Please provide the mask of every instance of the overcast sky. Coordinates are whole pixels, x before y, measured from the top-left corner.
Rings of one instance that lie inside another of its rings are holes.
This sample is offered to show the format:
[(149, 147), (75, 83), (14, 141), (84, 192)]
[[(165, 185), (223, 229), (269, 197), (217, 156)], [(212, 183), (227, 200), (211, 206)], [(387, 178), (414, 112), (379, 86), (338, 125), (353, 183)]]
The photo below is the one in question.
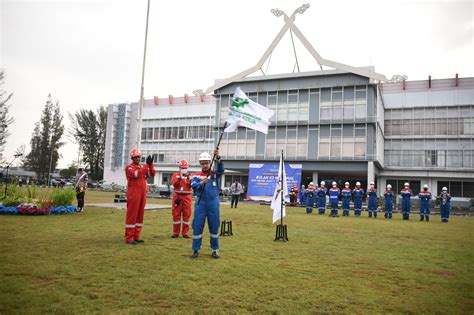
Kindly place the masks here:
[[(13, 93), (10, 112), (16, 121), (8, 128), (12, 134), (8, 139), (4, 154), (8, 161), (20, 145), (25, 144), (28, 148), (35, 122), (39, 119), (48, 94), (52, 94), (53, 100), (59, 100), (66, 128), (69, 124), (68, 113), (74, 113), (82, 108), (95, 110), (99, 105), (139, 100), (147, 0), (41, 1), (0, 0), (0, 67), (4, 68), (6, 77), (4, 89)], [(384, 1), (356, 1), (350, 0), (310, 1), (311, 6), (303, 15), (297, 15), (295, 23), (317, 51), (325, 58), (354, 66), (376, 66), (376, 71), (390, 77), (395, 74), (406, 74), (410, 80), (426, 79), (430, 73), (434, 79), (452, 77), (457, 73), (462, 77), (474, 77), (474, 1)], [(276, 18), (269, 10), (279, 8), (289, 15), (304, 2), (283, 0), (250, 0), (228, 1), (217, 0), (181, 1), (151, 0), (145, 84), (145, 97), (191, 94), (196, 89), (205, 89), (214, 83), (215, 79), (229, 77), (256, 64), (259, 59), (284, 24), (283, 17)], [(269, 74), (293, 72), (295, 62), (289, 32), (273, 53), (268, 69)], [(317, 70), (318, 66), (295, 37), (297, 54), (301, 71)], [(77, 158), (77, 146), (69, 143), (59, 151), (63, 155), (58, 166), (65, 167)]]

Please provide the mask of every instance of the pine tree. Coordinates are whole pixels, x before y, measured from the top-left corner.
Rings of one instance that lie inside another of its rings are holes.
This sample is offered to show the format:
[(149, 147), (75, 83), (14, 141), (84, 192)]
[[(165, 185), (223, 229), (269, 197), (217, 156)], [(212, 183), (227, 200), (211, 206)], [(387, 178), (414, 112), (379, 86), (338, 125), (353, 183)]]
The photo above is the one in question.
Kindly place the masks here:
[(70, 119), (72, 123), (69, 134), (79, 143), (82, 155), (82, 161), (89, 166), (89, 177), (94, 180), (99, 180), (103, 179), (103, 167), (105, 151), (106, 124), (107, 114), (106, 108), (102, 106), (97, 110), (97, 114), (91, 110), (79, 110), (74, 116), (70, 114)]
[(0, 160), (3, 160), (3, 156), (4, 146), (6, 143), (7, 138), (10, 134), (8, 130), (8, 126), (15, 120), (9, 116), (9, 107), (10, 107), (7, 103), (11, 98), (13, 94), (7, 92), (3, 90), (4, 78), (4, 70), (0, 68)]
[(51, 168), (51, 172), (56, 168), (59, 157), (59, 148), (64, 144), (60, 140), (64, 132), (64, 127), (61, 122), (63, 118), (60, 112), (59, 102), (53, 104), (50, 93), (49, 95), (39, 122), (36, 123), (31, 140), (30, 139), (31, 150), (25, 161), (25, 167), (36, 172), (38, 179), (48, 182), (49, 169)]

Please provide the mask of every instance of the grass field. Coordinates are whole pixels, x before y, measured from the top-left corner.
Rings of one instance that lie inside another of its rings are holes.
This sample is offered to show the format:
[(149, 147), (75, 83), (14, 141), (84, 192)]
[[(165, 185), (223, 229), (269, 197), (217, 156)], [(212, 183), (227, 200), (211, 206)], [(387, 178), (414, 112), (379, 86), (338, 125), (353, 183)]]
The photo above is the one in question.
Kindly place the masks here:
[[(418, 222), (415, 215), (410, 221), (402, 221), (399, 213), (391, 222), (379, 217), (376, 221), (367, 217), (331, 218), (314, 214), (306, 216), (304, 209), (289, 208), (285, 222), (288, 226), (290, 242), (273, 242), (275, 230), (269, 207), (243, 203), (237, 210), (222, 205), (221, 219), (232, 219), (234, 227), (234, 236), (221, 238), (220, 260), (210, 258), (208, 234), (206, 229), (200, 258), (191, 260), (191, 239), (171, 239), (171, 210), (146, 212), (143, 233), (144, 245), (126, 246), (123, 241), (125, 210), (86, 208), (84, 213), (50, 216), (0, 216), (0, 314), (34, 313), (226, 313), (388, 313), (459, 313), (472, 314), (474, 310), (474, 220), (468, 217), (453, 217), (448, 224), (441, 224), (438, 215), (430, 223)], [(86, 203), (111, 201), (113, 193), (87, 192)], [(152, 202), (169, 203), (168, 199)]]

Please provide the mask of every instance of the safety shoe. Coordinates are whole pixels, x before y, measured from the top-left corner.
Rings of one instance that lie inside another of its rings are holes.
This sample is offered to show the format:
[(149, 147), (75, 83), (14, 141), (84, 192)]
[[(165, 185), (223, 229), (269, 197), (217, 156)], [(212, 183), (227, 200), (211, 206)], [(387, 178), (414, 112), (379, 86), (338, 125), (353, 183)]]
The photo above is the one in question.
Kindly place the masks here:
[(188, 235), (183, 235), (183, 238), (189, 239), (191, 237)]
[(216, 259), (220, 258), (220, 257), (217, 250), (213, 250), (211, 254), (212, 257)]
[(199, 253), (196, 249), (191, 256), (191, 258), (196, 259), (194, 258), (198, 258), (199, 254)]
[(137, 244), (135, 240), (126, 240), (126, 244), (131, 245), (136, 245)]
[(138, 239), (134, 241), (137, 243), (141, 243), (142, 245), (145, 241), (142, 239)]
[(173, 238), (177, 238), (180, 236), (175, 234), (174, 234), (170, 237)]

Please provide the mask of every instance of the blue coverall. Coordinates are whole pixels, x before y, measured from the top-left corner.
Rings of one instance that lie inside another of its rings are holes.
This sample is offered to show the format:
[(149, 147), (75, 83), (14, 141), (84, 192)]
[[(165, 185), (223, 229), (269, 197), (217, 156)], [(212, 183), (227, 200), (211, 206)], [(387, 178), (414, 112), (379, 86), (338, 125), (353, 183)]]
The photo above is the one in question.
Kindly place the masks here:
[(451, 207), (450, 205), (450, 201), (451, 197), (450, 194), (446, 193), (444, 195), (443, 191), (440, 196), (440, 202), (441, 220), (442, 222), (447, 223), (449, 219)]
[(361, 215), (362, 205), (362, 201), (364, 193), (364, 190), (356, 187), (353, 191), (354, 201), (354, 206), (355, 216), (359, 216)]
[(401, 190), (402, 204), (402, 212), (403, 220), (409, 220), (410, 210), (411, 205), (411, 201), (410, 199), (412, 194), (411, 189), (405, 189), (405, 188)]
[(372, 211), (375, 219), (377, 216), (378, 205), (377, 196), (377, 192), (375, 188), (370, 188), (367, 190), (368, 200), (368, 215), (370, 219), (372, 216)]
[(220, 224), (220, 217), (219, 190), (221, 176), (224, 172), (224, 165), (222, 161), (217, 163), (216, 170), (211, 172), (211, 176), (209, 180), (205, 185), (204, 190), (202, 190), (201, 181), (209, 174), (205, 172), (199, 172), (193, 175), (191, 185), (197, 196), (195, 200), (194, 209), (194, 216), (192, 224), (193, 232), (192, 251), (201, 250), (202, 236), (206, 218), (207, 217), (210, 235), (210, 245), (212, 250), (216, 250), (219, 249), (219, 237), (218, 232)]
[(305, 192), (305, 190), (303, 189), (301, 189), (298, 194), (299, 202), (300, 207), (302, 205), (306, 205)]
[(392, 191), (390, 190), (386, 190), (384, 194), (385, 200), (385, 207), (384, 212), (385, 210), (384, 216), (387, 220), (387, 218), (391, 219), (392, 218), (393, 202), (393, 197), (394, 195)]
[(331, 211), (330, 216), (334, 217), (338, 216), (338, 204), (339, 192), (340, 192), (339, 188), (335, 187), (333, 187), (329, 189), (329, 196)]
[(326, 200), (327, 188), (325, 187), (321, 187), (317, 190), (318, 206), (319, 214), (325, 214), (326, 206)]
[(429, 203), (432, 198), (432, 194), (428, 191), (421, 191), (418, 196), (420, 199), (420, 221), (423, 221), (426, 217), (426, 221), (429, 222), (430, 211), (430, 207)]
[(343, 216), (349, 216), (350, 202), (351, 197), (352, 193), (350, 188), (343, 188), (341, 192), (342, 198), (342, 202)]
[(304, 193), (305, 198), (306, 202), (306, 213), (310, 214), (313, 210), (314, 201), (316, 194), (316, 190), (315, 192), (314, 188), (307, 188)]

